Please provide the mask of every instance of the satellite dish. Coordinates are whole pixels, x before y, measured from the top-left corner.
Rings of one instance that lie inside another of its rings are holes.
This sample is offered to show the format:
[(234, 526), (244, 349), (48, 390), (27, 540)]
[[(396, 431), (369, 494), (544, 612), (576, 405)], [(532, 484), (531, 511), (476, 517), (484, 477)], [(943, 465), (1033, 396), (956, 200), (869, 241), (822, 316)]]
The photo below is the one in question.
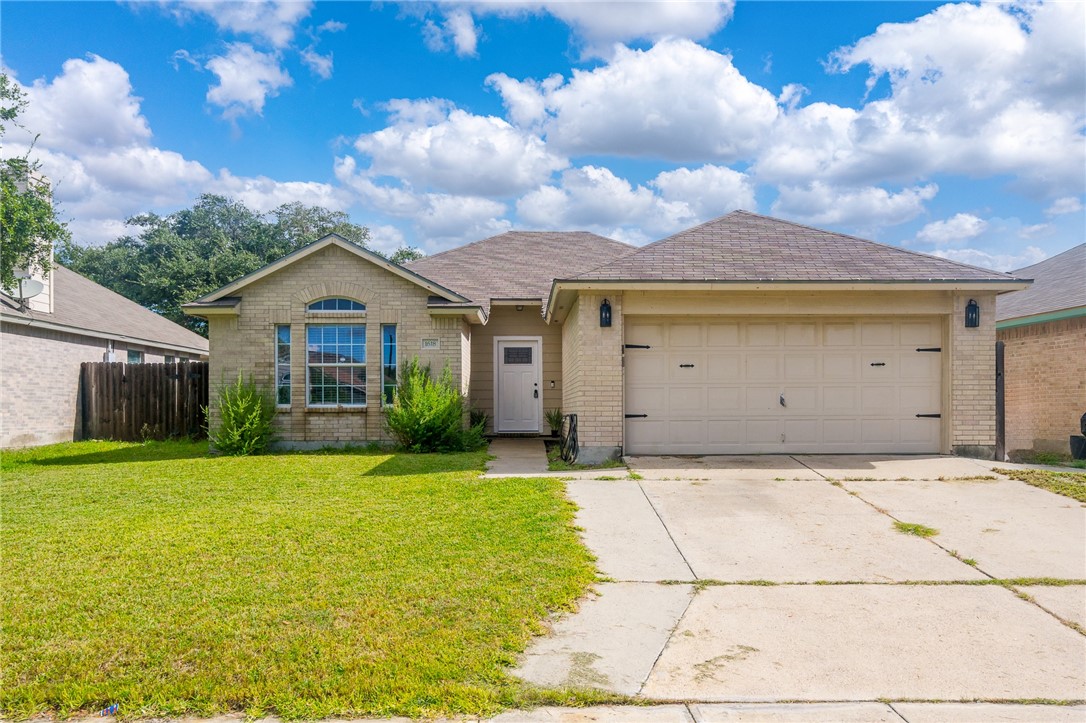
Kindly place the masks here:
[(20, 278), (18, 281), (18, 289), (16, 295), (17, 298), (23, 301), (36, 296), (42, 292), (44, 288), (44, 284), (38, 280), (30, 278)]

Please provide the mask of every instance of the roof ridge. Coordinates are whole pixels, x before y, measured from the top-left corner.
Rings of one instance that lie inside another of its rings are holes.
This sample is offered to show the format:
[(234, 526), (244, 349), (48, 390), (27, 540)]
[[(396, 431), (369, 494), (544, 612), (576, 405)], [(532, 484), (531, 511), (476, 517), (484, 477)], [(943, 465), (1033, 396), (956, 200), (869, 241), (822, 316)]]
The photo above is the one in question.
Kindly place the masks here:
[(434, 254), (430, 254), (418, 259), (409, 262), (404, 266), (420, 261), (436, 258), (452, 252), (474, 246), (490, 240), (495, 239), (508, 234), (512, 230), (507, 231), (480, 239), (458, 246), (438, 252)]
[(934, 259), (961, 267), (996, 274), (1010, 278), (1015, 278), (1010, 274), (974, 265), (905, 248), (888, 243), (867, 239), (851, 234), (822, 229), (792, 221), (750, 212), (742, 211), (744, 214), (813, 231), (825, 235), (835, 235), (878, 246), (895, 251), (909, 254), (929, 259)]

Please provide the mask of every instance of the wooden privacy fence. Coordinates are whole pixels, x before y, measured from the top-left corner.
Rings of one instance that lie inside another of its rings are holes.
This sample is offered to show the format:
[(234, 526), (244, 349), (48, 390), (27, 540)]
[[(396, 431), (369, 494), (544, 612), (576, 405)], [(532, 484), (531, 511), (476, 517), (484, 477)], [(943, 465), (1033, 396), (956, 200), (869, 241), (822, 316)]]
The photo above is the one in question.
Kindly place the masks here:
[(206, 437), (204, 408), (209, 404), (208, 362), (181, 362), (161, 364), (128, 364), (116, 362), (86, 362), (81, 364), (80, 381), (80, 403), (82, 439), (110, 439), (122, 441), (139, 441), (187, 436), (197, 438)]

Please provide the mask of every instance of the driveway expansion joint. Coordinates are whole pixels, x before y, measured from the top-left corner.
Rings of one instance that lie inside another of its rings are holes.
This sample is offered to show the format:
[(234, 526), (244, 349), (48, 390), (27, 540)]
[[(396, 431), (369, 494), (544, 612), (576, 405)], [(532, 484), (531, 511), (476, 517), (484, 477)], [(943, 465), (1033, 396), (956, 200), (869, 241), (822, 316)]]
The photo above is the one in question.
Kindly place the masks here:
[(667, 534), (669, 539), (681, 558), (695, 580), (698, 579), (698, 575), (694, 572), (692, 567), (682, 549), (678, 544), (659, 511), (653, 503), (647, 492), (641, 482), (637, 480), (637, 485), (642, 494)]

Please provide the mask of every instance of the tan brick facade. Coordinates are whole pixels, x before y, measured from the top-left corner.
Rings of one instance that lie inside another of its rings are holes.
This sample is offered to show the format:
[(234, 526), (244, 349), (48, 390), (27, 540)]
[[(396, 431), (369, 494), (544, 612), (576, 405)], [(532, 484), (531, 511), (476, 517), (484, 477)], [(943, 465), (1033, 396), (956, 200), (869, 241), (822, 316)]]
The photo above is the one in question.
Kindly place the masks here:
[[(955, 293), (954, 308), (948, 324), (949, 332), (949, 384), (945, 386), (949, 395), (950, 417), (950, 451), (969, 456), (991, 457), (994, 453), (996, 432), (995, 399), (995, 293)], [(966, 328), (964, 324), (965, 307), (970, 299), (975, 299), (980, 307), (980, 326), (975, 328)]]
[[(106, 361), (110, 343), (108, 339), (5, 322), (0, 335), (0, 448), (22, 447), (70, 441), (78, 438), (81, 422), (78, 413), (79, 376), (81, 363)], [(114, 346), (114, 361), (125, 362), (128, 349), (141, 352), (145, 363), (162, 363), (166, 354), (179, 358), (197, 358), (148, 346), (115, 341)]]
[(1079, 433), (1079, 419), (1086, 411), (1086, 316), (1002, 329), (996, 334), (1005, 345), (1006, 451), (1027, 450), (1068, 452), (1068, 435)]
[[(578, 437), (582, 461), (597, 461), (620, 452), (623, 442), (623, 374), (622, 361), (623, 327), (622, 296), (621, 292), (613, 294), (581, 294), (564, 322), (562, 331), (564, 372), (563, 410), (578, 413)], [(604, 328), (599, 325), (599, 308), (605, 297), (612, 307), (612, 327)]]
[[(275, 326), (288, 323), (291, 328), (291, 405), (280, 410), (276, 422), (279, 437), (283, 442), (310, 444), (380, 441), (388, 439), (381, 407), (381, 324), (397, 324), (397, 361), (401, 369), (404, 362), (415, 356), (438, 372), (448, 363), (454, 377), (464, 385), (470, 373), (470, 329), (459, 316), (432, 316), (426, 308), (429, 291), (335, 245), (329, 245), (242, 288), (240, 310), (236, 317), (214, 316), (210, 317), (210, 360), (212, 396), (217, 385), (233, 380), (241, 372), (269, 391), (275, 386)], [(366, 324), (366, 354), (367, 406), (331, 408), (307, 406), (306, 326), (323, 323)], [(306, 312), (308, 303), (327, 297), (347, 297), (366, 304), (365, 314), (338, 312)], [(438, 350), (421, 350), (422, 340), (437, 340)], [(212, 424), (218, 423), (212, 403)]]

